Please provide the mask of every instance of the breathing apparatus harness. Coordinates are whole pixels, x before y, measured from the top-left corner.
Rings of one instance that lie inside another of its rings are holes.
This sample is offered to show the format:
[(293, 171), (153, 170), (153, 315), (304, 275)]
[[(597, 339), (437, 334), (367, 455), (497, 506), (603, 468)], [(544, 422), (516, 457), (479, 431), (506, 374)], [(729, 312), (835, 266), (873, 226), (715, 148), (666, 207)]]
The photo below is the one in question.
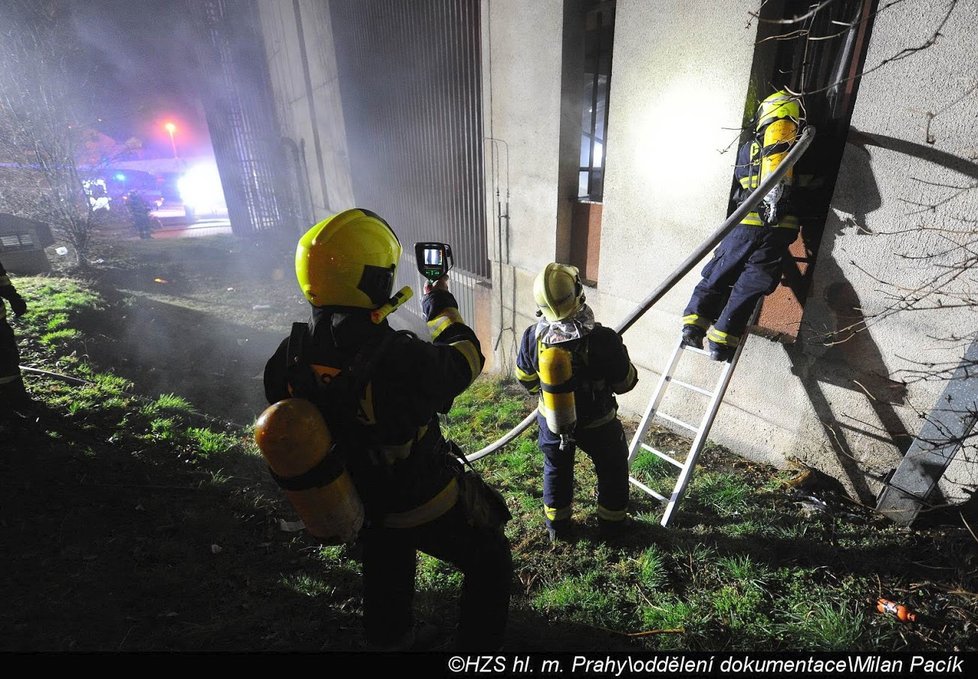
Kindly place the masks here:
[[(798, 139), (805, 124), (806, 114), (801, 98), (785, 90), (780, 90), (766, 98), (760, 105), (753, 119), (754, 133), (751, 140), (747, 160), (747, 175), (738, 192), (737, 201), (741, 202), (769, 175), (778, 167)], [(775, 225), (780, 222), (789, 204), (791, 188), (794, 183), (793, 171), (789, 170), (782, 181), (772, 188), (757, 207), (757, 213), (765, 225)]]
[[(552, 322), (543, 317), (539, 319), (536, 330), (538, 369), (540, 380), (540, 392), (539, 407), (550, 431), (559, 436), (561, 450), (572, 449), (575, 444), (573, 435), (577, 425), (577, 413), (576, 392), (590, 396), (590, 400), (594, 400), (598, 385), (588, 379), (582, 370), (573, 370), (576, 362), (580, 368), (586, 368), (588, 352), (588, 337), (595, 326), (594, 313), (587, 304), (583, 304), (576, 314), (570, 318)], [(574, 342), (570, 349), (562, 345)]]
[[(383, 445), (378, 439), (378, 434), (365, 412), (365, 403), (372, 397), (368, 389), (379, 362), (396, 340), (403, 336), (414, 336), (408, 331), (385, 332), (379, 342), (367, 340), (342, 369), (333, 367), (318, 379), (309, 359), (309, 342), (310, 336), (308, 323), (293, 323), (286, 352), (287, 377), (294, 394), (312, 401), (324, 415), (331, 430), (339, 441), (354, 441), (368, 448), (374, 456), (379, 456), (378, 449)], [(330, 331), (335, 335), (335, 328), (331, 326)], [(382, 460), (373, 460), (379, 464)]]

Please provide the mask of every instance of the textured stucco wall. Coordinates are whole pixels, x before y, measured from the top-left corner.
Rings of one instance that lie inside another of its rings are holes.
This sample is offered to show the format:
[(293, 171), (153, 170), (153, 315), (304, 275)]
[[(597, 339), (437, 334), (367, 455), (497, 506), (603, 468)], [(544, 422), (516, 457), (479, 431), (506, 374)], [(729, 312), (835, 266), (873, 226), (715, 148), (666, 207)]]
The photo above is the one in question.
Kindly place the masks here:
[[(889, 314), (902, 296), (919, 297), (932, 281), (954, 270), (939, 268), (962, 261), (963, 252), (954, 245), (974, 239), (974, 218), (978, 211), (978, 190), (959, 190), (978, 183), (976, 159), (978, 56), (973, 30), (978, 23), (978, 3), (919, 0), (891, 6), (877, 15), (854, 114), (805, 318), (809, 372), (818, 382), (836, 381), (825, 389), (833, 414), (847, 427), (846, 438), (862, 469), (884, 472), (899, 461), (899, 451), (877, 439), (885, 420), (902, 422), (909, 436), (915, 435), (921, 423), (915, 411), (929, 411), (945, 385), (942, 381), (918, 380), (918, 372), (931, 370), (927, 365), (955, 366), (978, 327), (976, 308), (954, 308), (962, 292), (974, 299), (978, 280), (972, 270), (948, 282), (942, 293), (919, 304), (929, 309)], [(858, 320), (858, 315), (840, 312), (842, 297), (869, 319), (868, 328), (844, 343), (828, 348), (817, 343), (817, 334)], [(962, 484), (975, 486), (975, 452), (973, 444), (950, 469), (943, 489), (950, 499), (962, 498)], [(902, 403), (884, 404), (880, 391), (901, 400), (901, 387), (872, 386), (876, 373), (889, 373), (894, 380), (908, 382)], [(807, 436), (799, 445), (818, 464), (819, 454)], [(907, 52), (930, 42), (940, 26), (940, 35), (928, 48)], [(810, 414), (804, 420), (809, 430), (817, 428)], [(874, 492), (879, 485), (870, 479), (867, 483)]]

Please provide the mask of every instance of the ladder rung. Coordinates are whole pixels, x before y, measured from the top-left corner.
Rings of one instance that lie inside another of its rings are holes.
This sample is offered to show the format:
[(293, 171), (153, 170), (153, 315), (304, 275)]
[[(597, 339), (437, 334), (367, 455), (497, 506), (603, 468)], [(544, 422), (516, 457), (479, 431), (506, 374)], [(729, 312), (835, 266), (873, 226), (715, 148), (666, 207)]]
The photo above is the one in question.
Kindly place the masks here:
[(671, 379), (671, 382), (674, 384), (709, 397), (712, 397), (714, 392), (709, 391), (703, 388), (675, 379)]
[(698, 354), (709, 357), (709, 352), (703, 349), (699, 349), (694, 347), (688, 346), (683, 346), (684, 351), (689, 351), (693, 353)]
[(685, 428), (693, 432), (699, 432), (698, 428), (674, 417), (662, 413), (658, 413), (658, 416), (667, 421), (675, 424)]
[(681, 469), (683, 468), (683, 464), (666, 454), (641, 442), (640, 446), (645, 450), (668, 462)]
[(632, 477), (629, 477), (629, 481), (634, 485), (661, 502), (666, 502), (667, 498), (664, 496), (653, 490), (644, 484)]

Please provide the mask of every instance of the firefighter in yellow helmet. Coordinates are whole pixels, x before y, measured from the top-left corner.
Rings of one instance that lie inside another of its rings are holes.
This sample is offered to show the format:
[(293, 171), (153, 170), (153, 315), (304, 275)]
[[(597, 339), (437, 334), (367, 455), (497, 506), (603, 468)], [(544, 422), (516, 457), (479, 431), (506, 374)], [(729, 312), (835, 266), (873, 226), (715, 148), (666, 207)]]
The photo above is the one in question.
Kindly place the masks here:
[(476, 334), (463, 322), (446, 278), (427, 288), (421, 304), (431, 333), (431, 343), (392, 328), (385, 317), (411, 296), (409, 287), (391, 295), (402, 247), (393, 231), (381, 217), (365, 209), (348, 209), (315, 225), (299, 240), (295, 262), (298, 283), (313, 310), (309, 324), (297, 323), (265, 366), (265, 395), (271, 404), (293, 396), (311, 400), (320, 410), (335, 446), (329, 457), (345, 464), (363, 504), (365, 520), (358, 537), (362, 546), (365, 632), (369, 647), (402, 651), (416, 646), (412, 606), (417, 549), (458, 566), (464, 574), (457, 644), (462, 649), (495, 649), (501, 645), (508, 612), (512, 566), (510, 548), (502, 529), (509, 512), (495, 504), (484, 487), (475, 491), (454, 452), (457, 448), (442, 437), (437, 413), (447, 412), (453, 400), (479, 375), (485, 363)]
[[(702, 271), (702, 279), (696, 287), (684, 312), (682, 335), (684, 344), (702, 349), (704, 338), (708, 340), (708, 349), (712, 360), (728, 361), (733, 357), (759, 298), (774, 291), (781, 277), (783, 260), (799, 232), (799, 219), (791, 213), (790, 194), (796, 181), (792, 170), (769, 193), (755, 211), (751, 212), (726, 236)], [(758, 108), (754, 137), (740, 148), (734, 175), (737, 183), (735, 199), (738, 203), (744, 200), (782, 160), (797, 139), (803, 120), (803, 111), (800, 99), (782, 89), (764, 99)]]
[(551, 262), (539, 273), (533, 286), (540, 320), (524, 332), (517, 357), (516, 378), (532, 393), (539, 393), (538, 444), (544, 455), (543, 499), (546, 527), (552, 543), (566, 538), (571, 523), (575, 448), (580, 447), (593, 461), (598, 479), (597, 512), (601, 532), (608, 538), (619, 532), (625, 521), (628, 498), (628, 451), (614, 396), (631, 390), (637, 382), (637, 374), (619, 334), (595, 322), (593, 313), (586, 303), (583, 285), (576, 267)]

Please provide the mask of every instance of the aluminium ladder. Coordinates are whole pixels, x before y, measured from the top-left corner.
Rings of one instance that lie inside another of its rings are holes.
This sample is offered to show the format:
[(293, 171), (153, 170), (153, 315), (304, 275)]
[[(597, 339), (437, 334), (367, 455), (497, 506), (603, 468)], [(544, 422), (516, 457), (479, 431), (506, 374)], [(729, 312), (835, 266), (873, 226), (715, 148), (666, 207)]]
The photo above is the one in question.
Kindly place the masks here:
[[(664, 371), (642, 418), (629, 447), (628, 464), (629, 468), (640, 451), (647, 451), (680, 469), (673, 491), (668, 498), (633, 477), (628, 477), (631, 483), (667, 506), (660, 523), (664, 528), (668, 525), (679, 502), (682, 497), (691, 478), (697, 459), (703, 448), (749, 334), (746, 330), (730, 362), (723, 362), (719, 376), (712, 391), (674, 378), (675, 371), (685, 353), (690, 352), (709, 362), (709, 353), (702, 349), (686, 346), (679, 340)], [(693, 433), (694, 437), (684, 461), (679, 461), (669, 455), (646, 444), (644, 439), (655, 417)], [(707, 397), (709, 400), (706, 411), (698, 425), (694, 425), (659, 411), (667, 390), (671, 384)], [(762, 297), (755, 308), (748, 325), (748, 329), (755, 324), (761, 307)]]

